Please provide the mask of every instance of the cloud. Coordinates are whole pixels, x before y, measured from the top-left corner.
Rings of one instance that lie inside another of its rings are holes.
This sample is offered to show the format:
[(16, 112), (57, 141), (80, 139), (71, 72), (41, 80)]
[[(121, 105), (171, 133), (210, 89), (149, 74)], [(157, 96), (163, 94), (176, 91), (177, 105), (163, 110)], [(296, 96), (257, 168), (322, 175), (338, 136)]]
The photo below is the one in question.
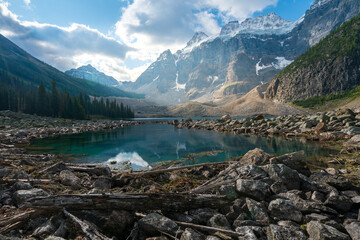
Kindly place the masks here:
[[(134, 81), (149, 65), (152, 61), (156, 60), (160, 53), (168, 49), (173, 52), (186, 46), (186, 43), (196, 31), (202, 31), (209, 35), (218, 34), (221, 26), (228, 21), (237, 19), (242, 20), (251, 16), (254, 12), (262, 10), (268, 6), (277, 4), (278, 0), (254, 0), (250, 1), (228, 0), (139, 0), (128, 1), (127, 7), (123, 8), (119, 20), (106, 35), (85, 25), (74, 23), (67, 27), (62, 27), (44, 23), (21, 21), (16, 14), (12, 13), (8, 8), (8, 3), (0, 0), (0, 33), (11, 40), (34, 56), (51, 65), (63, 71), (90, 63), (99, 70), (121, 81), (130, 80)], [(25, 4), (30, 5), (32, 0), (24, 0)]]
[(17, 16), (8, 9), (8, 3), (4, 2), (0, 2), (0, 34), (2, 34), (36, 57), (63, 71), (82, 64), (78, 59), (85, 59), (78, 57), (86, 55), (91, 60), (98, 58), (107, 61), (111, 60), (113, 65), (114, 61), (119, 64), (123, 63), (127, 52), (133, 49), (119, 41), (105, 35), (96, 30), (80, 24), (72, 24), (68, 27), (60, 27), (55, 25), (24, 21), (20, 21)]

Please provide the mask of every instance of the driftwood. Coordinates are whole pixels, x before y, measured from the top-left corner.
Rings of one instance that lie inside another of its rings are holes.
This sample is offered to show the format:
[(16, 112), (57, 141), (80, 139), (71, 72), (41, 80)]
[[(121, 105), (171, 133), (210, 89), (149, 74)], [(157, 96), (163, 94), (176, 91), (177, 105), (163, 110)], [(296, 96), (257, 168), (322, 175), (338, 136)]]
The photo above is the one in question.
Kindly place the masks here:
[(190, 191), (191, 194), (196, 194), (203, 193), (207, 191), (224, 185), (228, 185), (236, 182), (239, 178), (235, 178), (235, 179), (228, 180), (221, 182), (206, 185), (202, 185)]
[(67, 217), (74, 223), (80, 227), (82, 231), (89, 239), (96, 240), (111, 240), (111, 238), (109, 238), (104, 235), (97, 230), (93, 227), (70, 213), (65, 209), (63, 209), (63, 211), (66, 217)]
[(142, 176), (158, 174), (180, 170), (194, 168), (205, 166), (212, 166), (228, 164), (233, 163), (231, 162), (219, 162), (217, 163), (207, 163), (190, 165), (177, 167), (164, 169), (151, 170), (149, 171), (135, 172), (129, 173), (130, 177), (131, 175), (136, 176)]
[(230, 236), (239, 237), (244, 237), (241, 234), (231, 230), (222, 229), (218, 228), (210, 227), (202, 225), (192, 224), (194, 223), (187, 223), (185, 222), (173, 221), (180, 226), (186, 227), (200, 229), (198, 230), (206, 231), (212, 233), (216, 232), (220, 232)]
[(0, 183), (7, 183), (12, 184), (17, 182), (21, 182), (35, 184), (47, 184), (53, 182), (49, 179), (8, 179), (4, 178), (6, 179), (0, 179)]
[(22, 221), (18, 221), (20, 222), (16, 222), (8, 225), (4, 227), (0, 228), (0, 234), (4, 234), (12, 230), (18, 228), (21, 224), (22, 226)]
[(46, 197), (38, 197), (30, 199), (24, 203), (24, 207), (39, 209), (56, 210), (65, 208), (70, 210), (113, 209), (132, 211), (146, 211), (150, 210), (177, 211), (184, 211), (197, 208), (205, 208), (205, 207), (217, 209), (231, 204), (231, 201), (224, 196), (213, 195), (179, 194), (140, 194), (118, 195), (100, 195), (78, 194), (72, 195), (54, 195)]
[(0, 219), (0, 227), (6, 226), (20, 221), (24, 221), (30, 219), (32, 215), (36, 213), (36, 211), (34, 210), (29, 210), (31, 211), (24, 212), (19, 214), (4, 218)]

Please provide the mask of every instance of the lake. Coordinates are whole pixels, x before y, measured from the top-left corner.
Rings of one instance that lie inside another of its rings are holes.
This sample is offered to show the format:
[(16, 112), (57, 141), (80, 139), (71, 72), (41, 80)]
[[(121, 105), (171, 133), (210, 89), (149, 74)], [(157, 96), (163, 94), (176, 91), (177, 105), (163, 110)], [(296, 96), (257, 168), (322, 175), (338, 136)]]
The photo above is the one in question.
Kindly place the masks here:
[(314, 143), (301, 141), (300, 139), (288, 139), (281, 137), (264, 137), (249, 135), (245, 135), (223, 134), (213, 131), (189, 129), (178, 129), (171, 125), (150, 123), (136, 126), (128, 126), (121, 129), (60, 136), (37, 140), (33, 141), (29, 148), (31, 153), (36, 149), (42, 152), (56, 154), (63, 154), (71, 156), (71, 161), (77, 163), (103, 163), (115, 166), (130, 162), (133, 168), (147, 168), (159, 162), (174, 160), (182, 160), (189, 164), (193, 163), (214, 162), (224, 161), (226, 159), (242, 155), (255, 148), (260, 148), (269, 153), (279, 155), (296, 151), (304, 150), (307, 156), (322, 155), (327, 154), (328, 150), (319, 146)]

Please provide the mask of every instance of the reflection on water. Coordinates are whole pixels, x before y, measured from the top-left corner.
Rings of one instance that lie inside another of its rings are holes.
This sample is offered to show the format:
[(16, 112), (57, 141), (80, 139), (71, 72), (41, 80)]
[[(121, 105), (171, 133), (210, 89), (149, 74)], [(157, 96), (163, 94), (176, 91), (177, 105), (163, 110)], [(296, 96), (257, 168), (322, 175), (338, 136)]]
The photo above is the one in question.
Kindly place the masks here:
[(226, 134), (222, 134), (212, 131), (188, 129), (177, 129), (170, 125), (162, 124), (143, 124), (145, 125), (131, 126), (116, 130), (63, 136), (33, 141), (32, 145), (36, 147), (52, 147), (47, 153), (57, 153), (74, 155), (79, 157), (75, 162), (90, 163), (122, 162), (129, 161), (134, 165), (138, 167), (145, 167), (156, 162), (172, 160), (178, 160), (191, 153), (204, 153), (214, 151), (218, 154), (201, 154), (195, 159), (195, 163), (222, 161), (227, 158), (233, 157), (244, 154), (248, 151), (257, 147), (263, 149), (265, 152), (273, 154), (283, 154), (296, 151), (304, 150), (308, 156), (326, 154), (328, 151), (313, 143), (309, 143), (303, 142), (297, 139), (286, 139), (279, 137), (266, 137)]
[(151, 168), (149, 164), (145, 161), (142, 158), (137, 152), (125, 153), (127, 152), (121, 152), (113, 158), (110, 158), (106, 163), (111, 166), (112, 165), (116, 165), (123, 164), (129, 162), (132, 166), (134, 168)]

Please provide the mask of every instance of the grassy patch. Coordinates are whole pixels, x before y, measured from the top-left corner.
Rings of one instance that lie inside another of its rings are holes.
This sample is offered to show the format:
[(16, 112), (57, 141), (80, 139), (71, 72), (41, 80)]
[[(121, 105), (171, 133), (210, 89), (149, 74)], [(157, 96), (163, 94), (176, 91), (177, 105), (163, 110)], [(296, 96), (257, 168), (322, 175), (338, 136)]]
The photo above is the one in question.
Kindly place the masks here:
[(323, 96), (317, 96), (309, 98), (304, 100), (294, 101), (293, 104), (305, 108), (311, 108), (320, 107), (326, 104), (328, 104), (332, 102), (340, 101), (344, 100), (351, 101), (355, 99), (360, 96), (360, 86), (359, 86), (354, 89), (340, 94), (334, 94)]

